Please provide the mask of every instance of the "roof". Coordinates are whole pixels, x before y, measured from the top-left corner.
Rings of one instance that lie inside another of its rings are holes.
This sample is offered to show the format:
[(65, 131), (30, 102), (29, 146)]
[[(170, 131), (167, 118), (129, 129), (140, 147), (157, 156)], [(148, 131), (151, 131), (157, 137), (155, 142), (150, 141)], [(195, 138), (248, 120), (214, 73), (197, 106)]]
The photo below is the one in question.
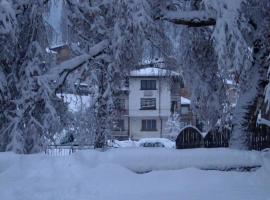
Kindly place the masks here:
[(174, 71), (169, 70), (160, 68), (152, 67), (146, 67), (148, 68), (144, 68), (136, 70), (131, 71), (130, 74), (131, 77), (158, 77), (163, 76), (161, 77), (168, 76), (180, 76), (180, 74)]
[(184, 105), (190, 105), (191, 104), (191, 100), (181, 96), (181, 104)]
[(50, 50), (54, 50), (68, 47), (68, 44), (64, 43), (60, 43), (53, 45), (49, 47)]

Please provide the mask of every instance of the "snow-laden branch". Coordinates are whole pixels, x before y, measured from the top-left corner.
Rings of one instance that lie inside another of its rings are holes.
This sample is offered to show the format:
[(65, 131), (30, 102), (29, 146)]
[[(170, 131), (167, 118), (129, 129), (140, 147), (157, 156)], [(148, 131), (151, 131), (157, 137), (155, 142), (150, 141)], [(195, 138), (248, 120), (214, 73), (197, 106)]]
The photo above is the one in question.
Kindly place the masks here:
[(16, 18), (15, 13), (10, 2), (5, 0), (1, 0), (3, 1), (0, 1), (0, 34), (8, 34), (12, 33), (12, 36), (14, 33), (15, 25), (17, 22), (16, 23)]
[(156, 18), (157, 19), (165, 20), (171, 22), (175, 24), (184, 25), (186, 25), (192, 27), (212, 26), (216, 24), (216, 15), (214, 12), (198, 11), (163, 11), (161, 16)]
[(88, 54), (83, 54), (85, 55), (78, 56), (70, 60), (64, 62), (58, 65), (52, 69), (42, 77), (43, 81), (45, 76), (46, 82), (50, 82), (52, 81), (59, 80), (58, 83), (60, 84), (55, 88), (57, 88), (61, 87), (64, 83), (69, 74), (82, 66), (88, 61), (94, 58), (99, 55), (108, 47), (109, 43), (109, 41), (108, 40), (104, 40), (102, 41), (91, 48)]
[(257, 118), (257, 125), (265, 125), (269, 127), (270, 127), (270, 120), (265, 119), (261, 117), (261, 110)]
[(99, 55), (104, 49), (108, 47), (109, 43), (109, 41), (108, 40), (104, 40), (102, 41), (91, 48), (90, 49), (89, 53), (87, 54), (82, 55), (61, 63), (47, 73), (47, 75), (56, 75), (54, 74), (62, 75), (66, 72), (71, 71), (69, 70), (74, 70), (79, 66), (80, 66), (89, 60)]

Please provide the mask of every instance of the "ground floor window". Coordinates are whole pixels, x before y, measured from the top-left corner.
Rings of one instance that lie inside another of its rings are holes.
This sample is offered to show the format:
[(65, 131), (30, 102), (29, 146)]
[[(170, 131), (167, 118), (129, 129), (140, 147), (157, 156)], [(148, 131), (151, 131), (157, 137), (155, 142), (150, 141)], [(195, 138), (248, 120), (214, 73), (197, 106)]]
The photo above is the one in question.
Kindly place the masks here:
[(142, 120), (142, 131), (157, 131), (157, 125), (156, 120), (150, 119), (146, 120)]
[(121, 120), (117, 120), (114, 124), (113, 129), (115, 131), (123, 131), (125, 129), (124, 126), (124, 120), (120, 119)]

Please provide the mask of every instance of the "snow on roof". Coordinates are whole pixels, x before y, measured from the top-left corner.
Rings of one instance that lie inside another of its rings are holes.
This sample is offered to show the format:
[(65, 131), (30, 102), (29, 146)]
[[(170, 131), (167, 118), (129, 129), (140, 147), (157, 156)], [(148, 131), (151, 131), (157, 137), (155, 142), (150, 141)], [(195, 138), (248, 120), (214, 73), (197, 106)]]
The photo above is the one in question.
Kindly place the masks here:
[(47, 54), (48, 53), (57, 54), (57, 52), (52, 50), (48, 47), (46, 49)]
[(143, 60), (140, 64), (144, 65), (147, 64), (153, 64), (160, 63), (164, 63), (164, 59), (162, 58), (153, 58), (155, 59), (151, 58), (147, 58)]
[(225, 82), (226, 85), (231, 86), (236, 86), (237, 85), (235, 81), (230, 79), (226, 79)]
[(55, 44), (49, 47), (50, 50), (53, 50), (66, 47), (69, 46), (65, 43), (57, 43), (59, 44)]
[(181, 96), (181, 104), (183, 105), (187, 105), (191, 104), (191, 100), (190, 100), (186, 98)]
[(226, 84), (231, 85), (233, 85), (233, 80), (226, 79)]
[(134, 70), (130, 72), (130, 76), (136, 77), (137, 75), (137, 77), (146, 76), (180, 76), (180, 74), (174, 71), (169, 70), (160, 68), (150, 67), (146, 67), (148, 68), (143, 68), (138, 70)]

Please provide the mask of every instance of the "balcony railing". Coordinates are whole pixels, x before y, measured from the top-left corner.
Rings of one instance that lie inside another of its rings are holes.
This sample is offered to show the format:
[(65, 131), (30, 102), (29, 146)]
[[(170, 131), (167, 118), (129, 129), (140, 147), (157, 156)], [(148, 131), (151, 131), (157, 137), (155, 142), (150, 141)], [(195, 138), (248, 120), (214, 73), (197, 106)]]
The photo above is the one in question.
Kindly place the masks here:
[(127, 136), (128, 134), (128, 130), (124, 130), (118, 129), (119, 130), (115, 129), (112, 131), (113, 136)]

